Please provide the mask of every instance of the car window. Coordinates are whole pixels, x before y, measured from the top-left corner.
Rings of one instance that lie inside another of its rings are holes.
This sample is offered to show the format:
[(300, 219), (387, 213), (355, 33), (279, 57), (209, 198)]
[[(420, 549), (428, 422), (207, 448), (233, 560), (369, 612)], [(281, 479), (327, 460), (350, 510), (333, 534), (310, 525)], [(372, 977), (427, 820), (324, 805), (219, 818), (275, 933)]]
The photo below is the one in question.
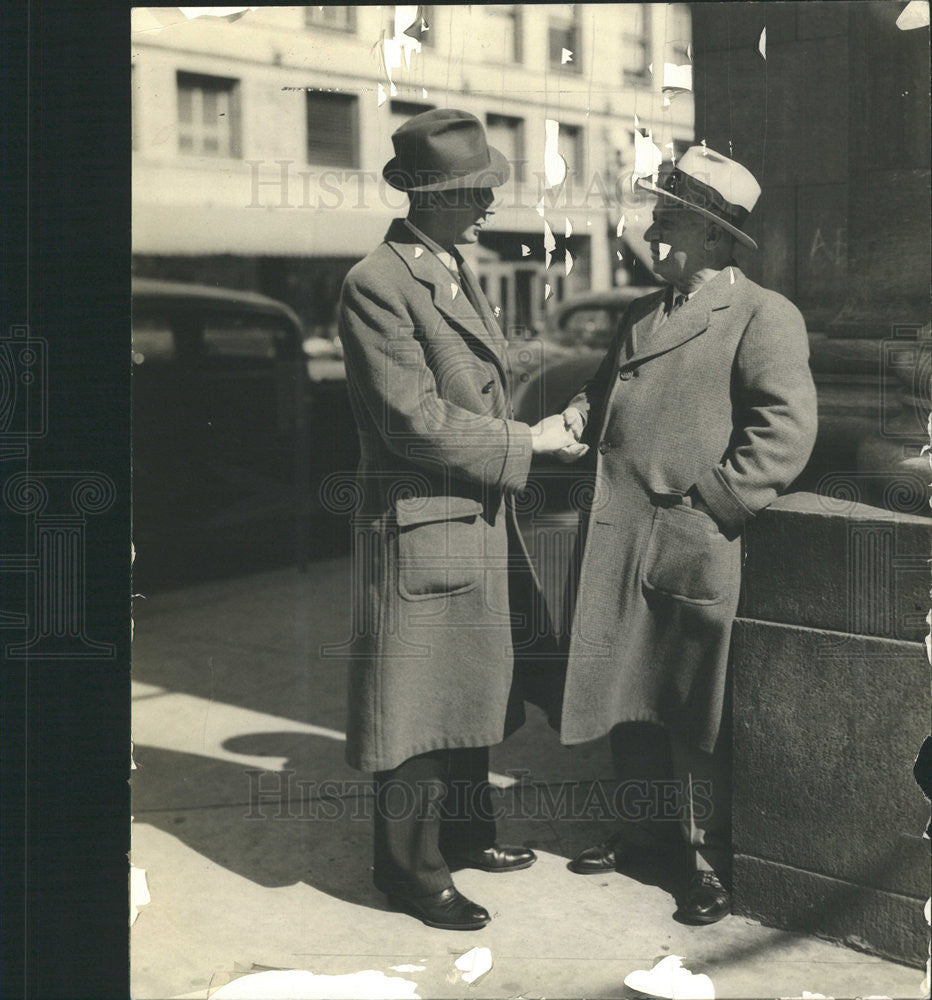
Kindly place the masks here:
[(288, 339), (285, 331), (281, 327), (250, 319), (241, 322), (235, 318), (208, 319), (203, 330), (204, 354), (209, 357), (229, 359), (256, 359), (275, 360), (289, 355)]
[(579, 306), (579, 308), (570, 310), (562, 317), (558, 328), (554, 332), (553, 339), (562, 346), (571, 347), (581, 347), (589, 349), (603, 349), (607, 348), (617, 326), (619, 311), (616, 307)]
[(198, 359), (266, 361), (289, 360), (297, 358), (298, 342), (293, 333), (274, 317), (261, 317), (214, 314), (205, 315), (195, 310), (163, 311), (142, 308), (134, 311), (132, 325), (132, 346), (135, 363), (192, 360)]
[(135, 364), (141, 364), (147, 361), (169, 361), (175, 359), (175, 340), (168, 322), (164, 317), (146, 316), (133, 316), (132, 341), (133, 360)]

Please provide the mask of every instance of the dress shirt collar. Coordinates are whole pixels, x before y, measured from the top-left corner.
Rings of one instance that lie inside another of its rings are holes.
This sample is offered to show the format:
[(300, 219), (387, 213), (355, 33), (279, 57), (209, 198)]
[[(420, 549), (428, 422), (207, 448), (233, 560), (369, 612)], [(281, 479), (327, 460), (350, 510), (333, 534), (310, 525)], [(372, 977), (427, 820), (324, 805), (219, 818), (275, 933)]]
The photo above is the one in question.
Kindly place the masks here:
[(415, 237), (427, 247), (453, 275), (459, 277), (459, 269), (457, 261), (455, 257), (430, 238), (406, 218), (403, 223)]

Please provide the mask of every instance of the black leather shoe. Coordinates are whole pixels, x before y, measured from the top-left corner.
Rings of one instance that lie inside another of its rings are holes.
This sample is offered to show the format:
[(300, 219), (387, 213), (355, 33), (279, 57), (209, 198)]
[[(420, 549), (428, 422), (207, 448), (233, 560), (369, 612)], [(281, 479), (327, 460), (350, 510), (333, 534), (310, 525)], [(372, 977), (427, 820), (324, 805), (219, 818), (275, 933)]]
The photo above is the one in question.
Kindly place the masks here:
[(618, 867), (628, 852), (628, 848), (616, 837), (581, 851), (568, 865), (569, 870), (577, 874), (586, 875), (601, 874), (618, 871)]
[(691, 924), (710, 924), (716, 922), (731, 913), (732, 901), (730, 892), (712, 871), (698, 871), (691, 876), (686, 893), (677, 914), (680, 919)]
[(460, 851), (451, 854), (448, 860), (452, 867), (460, 868), (464, 867), (475, 868), (489, 872), (509, 872), (525, 869), (534, 864), (537, 859), (536, 855), (531, 849), (521, 846), (493, 845), (483, 850)]
[(388, 894), (388, 902), (392, 907), (419, 919), (428, 926), (448, 930), (477, 930), (488, 924), (491, 918), (487, 910), (462, 895), (455, 887), (452, 886), (437, 893), (425, 896), (412, 897), (400, 894)]

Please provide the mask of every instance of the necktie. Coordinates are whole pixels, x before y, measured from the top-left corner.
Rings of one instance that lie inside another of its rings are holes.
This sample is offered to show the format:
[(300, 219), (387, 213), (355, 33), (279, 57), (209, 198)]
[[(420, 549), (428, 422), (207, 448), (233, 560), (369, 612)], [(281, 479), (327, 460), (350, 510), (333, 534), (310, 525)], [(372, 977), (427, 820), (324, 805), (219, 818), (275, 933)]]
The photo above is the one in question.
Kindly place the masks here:
[(678, 309), (687, 301), (687, 296), (681, 293), (679, 293), (674, 296), (673, 301), (668, 313), (668, 316), (673, 314)]

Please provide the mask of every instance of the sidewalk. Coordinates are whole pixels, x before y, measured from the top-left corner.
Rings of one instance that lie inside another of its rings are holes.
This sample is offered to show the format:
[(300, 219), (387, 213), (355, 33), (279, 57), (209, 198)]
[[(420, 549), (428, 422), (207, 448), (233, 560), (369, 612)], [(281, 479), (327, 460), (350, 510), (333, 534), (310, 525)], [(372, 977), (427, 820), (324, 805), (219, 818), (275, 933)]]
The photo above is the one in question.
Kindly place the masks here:
[[(501, 825), (501, 839), (533, 845), (540, 859), (532, 869), (502, 876), (467, 870), (455, 875), (457, 887), (492, 912), (492, 924), (472, 933), (437, 931), (390, 910), (369, 882), (370, 825), (363, 817), (371, 801), (365, 778), (343, 764), (344, 663), (320, 656), (320, 645), (349, 638), (349, 561), (340, 559), (312, 565), (305, 576), (288, 570), (187, 588), (137, 601), (134, 649), (134, 815), (132, 864), (144, 870), (151, 901), (140, 908), (132, 933), (132, 994), (134, 998), (199, 997), (246, 973), (276, 968), (356, 979), (315, 980), (313, 996), (526, 997), (635, 997), (623, 979), (668, 955), (680, 955), (691, 972), (709, 976), (717, 997), (803, 997), (804, 991), (829, 997), (919, 997), (923, 973), (812, 938), (768, 929), (734, 916), (704, 929), (678, 924), (669, 880), (649, 866), (626, 875), (581, 878), (566, 871), (567, 860), (579, 849), (602, 838), (604, 826), (589, 820), (527, 818), (538, 796), (573, 792), (583, 803), (612, 772), (604, 742), (567, 750), (538, 714), (493, 755), (500, 804), (510, 812)], [(473, 987), (465, 982), (454, 961), (475, 946), (490, 949), (493, 966)]]

